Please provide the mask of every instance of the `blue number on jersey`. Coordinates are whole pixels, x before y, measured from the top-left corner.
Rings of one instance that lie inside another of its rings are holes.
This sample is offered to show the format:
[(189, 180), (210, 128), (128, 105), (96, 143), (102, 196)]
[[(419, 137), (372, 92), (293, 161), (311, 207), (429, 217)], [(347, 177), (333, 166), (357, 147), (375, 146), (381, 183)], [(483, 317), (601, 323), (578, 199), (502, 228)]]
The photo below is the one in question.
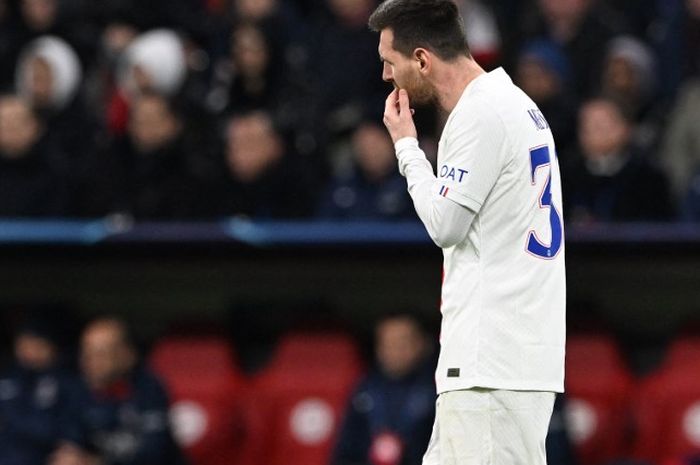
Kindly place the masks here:
[(551, 187), (551, 170), (550, 151), (548, 146), (543, 146), (530, 150), (531, 174), (532, 184), (535, 185), (535, 173), (539, 167), (550, 165), (545, 188), (539, 200), (541, 209), (549, 207), (550, 211), (551, 243), (547, 245), (540, 242), (534, 231), (530, 231), (528, 237), (527, 250), (531, 253), (541, 258), (548, 259), (555, 257), (560, 249), (562, 241), (562, 223), (558, 212), (552, 202)]

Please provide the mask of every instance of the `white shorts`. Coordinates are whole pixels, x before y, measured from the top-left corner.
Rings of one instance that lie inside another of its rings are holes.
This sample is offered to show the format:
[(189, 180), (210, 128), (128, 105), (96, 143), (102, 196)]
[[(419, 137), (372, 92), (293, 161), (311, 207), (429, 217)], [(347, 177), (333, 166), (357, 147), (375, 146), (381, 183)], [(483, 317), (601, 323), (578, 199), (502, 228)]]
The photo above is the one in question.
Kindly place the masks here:
[(556, 394), (550, 392), (510, 391), (475, 388), (468, 390), (450, 391), (439, 395), (436, 404), (436, 415), (431, 439), (423, 459), (422, 465), (546, 465), (545, 443)]

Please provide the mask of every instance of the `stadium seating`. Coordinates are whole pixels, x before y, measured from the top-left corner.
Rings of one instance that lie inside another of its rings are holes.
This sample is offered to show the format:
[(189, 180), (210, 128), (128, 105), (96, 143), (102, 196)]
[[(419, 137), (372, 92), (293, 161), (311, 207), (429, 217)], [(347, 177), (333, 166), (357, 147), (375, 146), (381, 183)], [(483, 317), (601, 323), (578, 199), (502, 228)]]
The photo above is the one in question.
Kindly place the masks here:
[(245, 397), (245, 387), (242, 377), (236, 369), (232, 349), (227, 340), (220, 337), (203, 335), (199, 336), (182, 336), (165, 338), (156, 344), (150, 358), (151, 366), (164, 382), (171, 397), (171, 416), (177, 441), (183, 446), (193, 465), (234, 465), (240, 463), (245, 423), (240, 405)]
[(632, 386), (632, 378), (613, 339), (603, 334), (586, 334), (569, 335), (567, 343), (566, 378), (567, 399), (566, 416), (571, 438), (581, 465), (595, 465), (626, 456), (630, 445), (628, 409)]
[(636, 457), (660, 463), (669, 463), (681, 457), (691, 454), (700, 454), (700, 336), (684, 336), (673, 342), (663, 363), (659, 370), (644, 381), (636, 397), (633, 410), (637, 427), (637, 438), (634, 451)]
[(327, 465), (337, 430), (351, 392), (362, 372), (362, 365), (358, 351), (352, 340), (346, 336), (337, 334), (295, 333), (282, 339), (269, 366), (252, 381), (251, 394), (248, 398), (248, 425), (257, 425), (258, 429), (251, 434), (246, 461), (246, 465)]

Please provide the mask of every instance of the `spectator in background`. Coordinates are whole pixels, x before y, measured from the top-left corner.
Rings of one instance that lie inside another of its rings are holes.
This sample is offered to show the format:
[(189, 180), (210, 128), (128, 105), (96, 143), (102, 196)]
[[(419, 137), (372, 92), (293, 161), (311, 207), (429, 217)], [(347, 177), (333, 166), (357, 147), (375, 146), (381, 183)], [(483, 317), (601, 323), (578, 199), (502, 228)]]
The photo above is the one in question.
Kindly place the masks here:
[(375, 333), (376, 366), (361, 382), (350, 400), (333, 455), (332, 465), (420, 465), (431, 434), (436, 394), (434, 378), (435, 363), (425, 329), (413, 315), (403, 314), (388, 315), (378, 322)]
[(209, 107), (218, 112), (225, 110), (229, 113), (267, 109), (272, 112), (278, 107), (282, 92), (286, 90), (283, 81), (285, 74), (282, 70), (283, 61), (272, 47), (270, 42), (261, 28), (252, 23), (242, 23), (235, 26), (231, 34), (230, 49), (230, 56), (223, 62), (218, 67), (215, 85), (209, 96)]
[(129, 115), (127, 136), (116, 140), (95, 171), (101, 173), (98, 177), (91, 202), (102, 202), (102, 205), (91, 205), (91, 209), (98, 211), (105, 208), (111, 212), (126, 213), (138, 219), (187, 219), (197, 215), (196, 204), (199, 187), (197, 181), (201, 168), (198, 162), (206, 157), (207, 146), (193, 144), (187, 132), (187, 122), (172, 101), (159, 94), (146, 91), (133, 100)]
[(29, 35), (38, 36), (54, 32), (62, 26), (59, 17), (59, 5), (58, 0), (20, 0), (19, 3), (22, 22)]
[(687, 219), (696, 221), (700, 220), (700, 75), (684, 86), (679, 93), (667, 127), (662, 148), (660, 152), (660, 159), (670, 177), (672, 190), (675, 198), (682, 206), (683, 216)]
[(386, 84), (376, 77), (381, 75), (381, 65), (377, 58), (376, 35), (365, 26), (375, 4), (374, 0), (326, 0), (330, 15), (316, 24), (311, 46), (311, 58), (310, 63), (315, 79), (314, 97), (317, 101), (318, 107), (317, 123), (319, 128), (333, 139), (338, 134), (356, 127), (367, 112), (382, 108), (387, 92)]
[(571, 63), (572, 73), (576, 78), (573, 82), (576, 86), (573, 90), (578, 98), (586, 98), (596, 91), (602, 71), (604, 52), (608, 41), (625, 30), (625, 26), (621, 19), (617, 16), (602, 3), (591, 0), (538, 0), (534, 17), (526, 18), (522, 23), (524, 39), (548, 38), (561, 46)]
[(287, 51), (287, 47), (296, 47), (304, 34), (306, 26), (295, 7), (297, 2), (290, 2), (283, 0), (232, 0), (233, 9), (232, 15), (234, 23), (251, 23), (259, 25), (264, 31), (273, 48)]
[(657, 94), (656, 61), (652, 51), (644, 42), (631, 36), (621, 36), (615, 38), (609, 43), (605, 59), (603, 72), (601, 78), (601, 90), (602, 94), (618, 103), (624, 113), (634, 122), (633, 143), (646, 151), (654, 149), (657, 141), (665, 112), (662, 104), (658, 103)]
[[(652, 23), (645, 36), (646, 41), (654, 47), (658, 64), (657, 70), (659, 93), (665, 98), (675, 98), (677, 92), (685, 80), (690, 79), (700, 71), (700, 0), (668, 0), (666, 1), (654, 1), (655, 10)], [(640, 7), (635, 0), (615, 0), (628, 2), (635, 12), (639, 12)], [(644, 0), (645, 4), (654, 0)]]
[(455, 2), (458, 6), (461, 15), (465, 22), (464, 27), (465, 31), (472, 55), (477, 62), (485, 69), (490, 70), (498, 66), (502, 57), (502, 42), (500, 33), (492, 7), (480, 0), (459, 0)]
[(19, 0), (17, 24), (20, 41), (16, 44), (20, 47), (39, 37), (49, 35), (59, 37), (67, 41), (84, 61), (90, 61), (94, 53), (94, 48), (92, 32), (90, 28), (82, 27), (80, 5), (75, 3), (58, 0)]
[(0, 374), (0, 462), (4, 465), (44, 465), (50, 454), (58, 444), (60, 437), (60, 427), (67, 398), (73, 383), (71, 379), (60, 367), (60, 357), (55, 328), (50, 321), (32, 317), (19, 328), (14, 341), (15, 362), (11, 368)]
[(82, 76), (81, 66), (77, 56), (71, 47), (60, 38), (51, 36), (43, 36), (29, 43), (23, 51), (17, 64), (17, 73), (16, 86), (19, 93), (28, 101), (32, 103), (36, 111), (50, 117), (64, 110), (72, 104), (80, 87)]
[[(124, 94), (119, 91), (117, 80), (120, 65), (123, 59), (124, 53), (139, 34), (138, 21), (131, 15), (118, 10), (111, 16), (93, 18), (97, 31), (95, 35), (96, 39), (97, 54), (95, 63), (86, 70), (86, 78), (84, 84), (88, 107), (99, 122), (104, 126), (108, 133), (120, 135), (125, 131), (128, 114), (128, 106)], [(100, 3), (99, 8), (108, 8)]]
[(668, 183), (664, 175), (650, 164), (647, 157), (631, 144), (632, 125), (618, 105), (610, 99), (597, 98), (585, 102), (579, 113), (579, 141), (582, 154), (567, 169), (564, 177), (565, 201), (569, 221), (580, 223), (620, 221), (639, 221), (668, 220), (672, 212)]
[(567, 399), (564, 394), (557, 394), (554, 405), (546, 441), (547, 465), (576, 465), (575, 452), (571, 441), (569, 429), (566, 420), (566, 407)]
[(225, 47), (226, 55), (214, 69), (215, 80), (207, 106), (217, 112), (226, 109), (228, 113), (264, 110), (272, 114), (278, 126), (286, 130), (290, 129), (299, 132), (312, 133), (315, 102), (309, 98), (312, 92), (312, 80), (310, 76), (309, 29), (306, 19), (299, 14), (297, 2), (281, 0), (233, 0), (232, 4), (231, 23)]
[(117, 47), (128, 40), (128, 45), (120, 54), (115, 78), (116, 86), (108, 98), (108, 128), (113, 135), (122, 135), (126, 130), (130, 103), (144, 93), (156, 93), (172, 99), (181, 92), (187, 76), (187, 70), (184, 44), (175, 32), (167, 29), (157, 29), (142, 34), (133, 39), (129, 37), (128, 31), (122, 31), (123, 37), (118, 38)]
[(82, 378), (73, 395), (62, 430), (65, 442), (53, 453), (48, 465), (91, 465), (100, 464), (123, 465), (180, 465), (184, 459), (173, 439), (168, 417), (168, 398), (159, 381), (139, 364), (135, 347), (125, 323), (117, 318), (101, 318), (90, 323), (83, 332), (81, 343), (81, 361)]
[(49, 144), (43, 126), (29, 105), (21, 98), (11, 95), (0, 96), (0, 216), (9, 217), (55, 217), (66, 215), (69, 210), (68, 186), (65, 174), (59, 165), (64, 158), (57, 149)]
[(415, 218), (413, 207), (405, 186), (405, 182), (397, 170), (393, 144), (385, 130), (374, 122), (364, 122), (353, 133), (351, 143), (352, 160), (349, 167), (339, 168), (326, 189), (320, 200), (319, 216), (327, 218), (362, 219), (386, 219)]
[(216, 200), (208, 203), (216, 208), (215, 214), (219, 216), (242, 215), (260, 218), (288, 218), (305, 216), (309, 214), (311, 203), (309, 175), (310, 171), (303, 161), (292, 153), (283, 137), (277, 130), (268, 114), (260, 111), (233, 116), (227, 123), (225, 129), (224, 178), (219, 180), (212, 195)]
[(688, 80), (679, 91), (671, 110), (669, 120), (667, 125), (660, 157), (671, 179), (674, 193), (678, 199), (682, 198), (687, 192), (689, 185), (690, 179), (700, 167), (700, 106), (700, 73), (693, 78)]
[(515, 79), (518, 86), (538, 105), (550, 125), (555, 141), (558, 154), (566, 154), (575, 143), (576, 135), (576, 103), (570, 91), (571, 71), (568, 59), (561, 48), (554, 42), (547, 40), (536, 40), (525, 45), (521, 51), (517, 61)]
[(119, 80), (121, 89), (131, 98), (137, 97), (144, 92), (154, 92), (166, 96), (174, 96), (179, 92), (186, 78), (186, 68), (184, 47), (182, 41), (173, 31), (165, 29), (159, 29), (150, 31), (139, 36), (125, 50), (123, 66), (120, 70)]
[(92, 155), (95, 149), (98, 130), (96, 122), (88, 113), (80, 94), (80, 88), (82, 81), (82, 69), (77, 55), (67, 43), (58, 37), (44, 36), (30, 42), (22, 51), (16, 68), (16, 87), (20, 95), (33, 106), (36, 113), (40, 115), (45, 124), (46, 133), (51, 145), (57, 147), (66, 158), (63, 162), (74, 186), (91, 173), (84, 172), (86, 158)]

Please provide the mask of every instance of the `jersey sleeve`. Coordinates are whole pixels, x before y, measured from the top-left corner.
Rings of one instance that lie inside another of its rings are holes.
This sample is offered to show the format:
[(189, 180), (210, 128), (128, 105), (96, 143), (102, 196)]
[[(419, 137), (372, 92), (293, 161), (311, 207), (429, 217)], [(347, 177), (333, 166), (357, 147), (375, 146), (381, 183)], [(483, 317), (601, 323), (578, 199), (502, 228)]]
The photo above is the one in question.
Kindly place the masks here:
[(484, 104), (473, 110), (469, 108), (461, 109), (447, 124), (441, 155), (437, 172), (439, 194), (478, 213), (485, 200), (496, 182), (503, 167), (507, 161), (505, 156), (508, 142), (504, 125), (497, 113)]

